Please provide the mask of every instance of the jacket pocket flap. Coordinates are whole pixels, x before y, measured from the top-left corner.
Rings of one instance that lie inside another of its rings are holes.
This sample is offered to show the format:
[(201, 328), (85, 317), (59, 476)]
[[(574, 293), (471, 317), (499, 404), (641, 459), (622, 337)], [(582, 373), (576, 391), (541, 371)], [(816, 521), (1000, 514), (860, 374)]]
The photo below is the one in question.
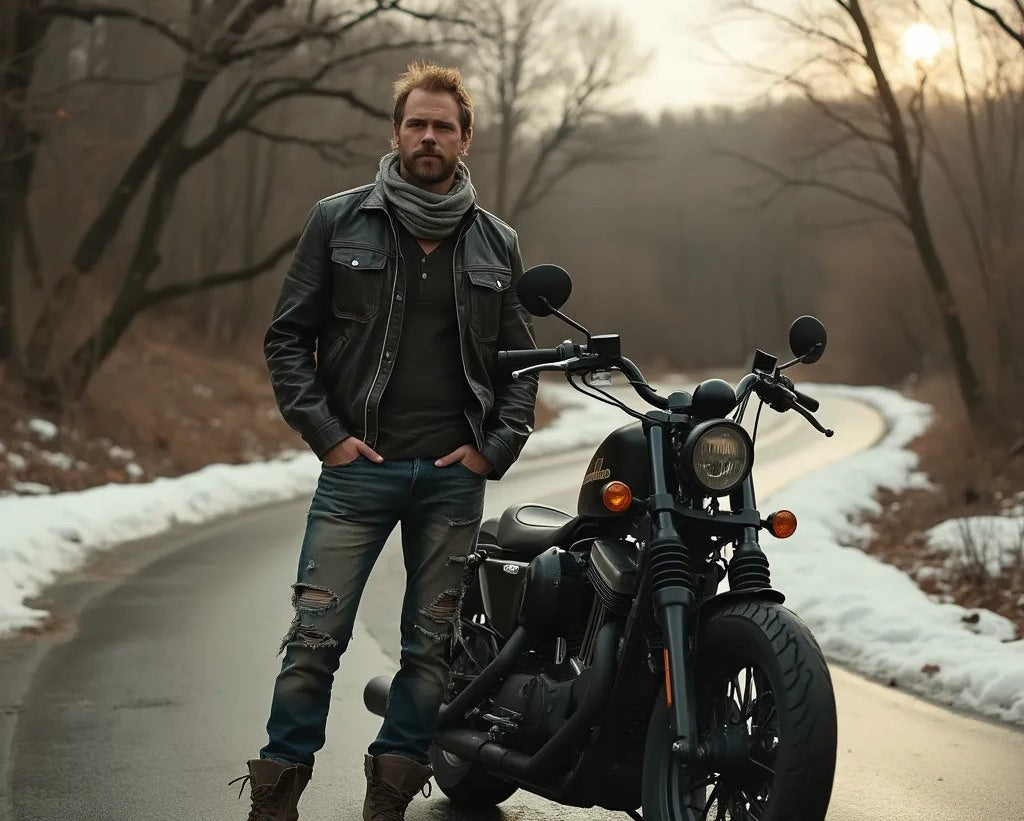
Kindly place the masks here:
[(363, 270), (378, 271), (384, 268), (387, 256), (384, 252), (364, 248), (334, 247), (331, 256), (333, 262), (357, 270)]
[(489, 268), (491, 269), (471, 269), (466, 272), (471, 282), (475, 285), (488, 288), (494, 291), (504, 291), (508, 289), (511, 283), (511, 271), (507, 269)]

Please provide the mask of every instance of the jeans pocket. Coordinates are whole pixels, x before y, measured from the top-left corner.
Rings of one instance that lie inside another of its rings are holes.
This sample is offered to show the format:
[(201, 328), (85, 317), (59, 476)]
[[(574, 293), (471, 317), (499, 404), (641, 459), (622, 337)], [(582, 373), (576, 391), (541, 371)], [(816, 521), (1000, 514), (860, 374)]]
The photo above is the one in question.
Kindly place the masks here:
[(350, 467), (361, 460), (365, 460), (365, 458), (362, 454), (358, 454), (354, 459), (348, 462), (339, 464), (329, 465), (322, 463), (322, 470), (331, 471), (342, 470)]
[(475, 471), (470, 468), (461, 461), (453, 463), (452, 467), (456, 467), (468, 474), (479, 479), (485, 479), (486, 476)]

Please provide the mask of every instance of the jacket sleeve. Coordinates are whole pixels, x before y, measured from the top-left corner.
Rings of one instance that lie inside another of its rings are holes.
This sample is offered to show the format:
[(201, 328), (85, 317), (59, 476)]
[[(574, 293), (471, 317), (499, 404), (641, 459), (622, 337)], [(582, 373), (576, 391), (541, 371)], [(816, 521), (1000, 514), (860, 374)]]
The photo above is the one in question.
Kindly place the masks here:
[[(539, 380), (535, 374), (515, 380), (495, 367), (494, 404), (484, 423), (484, 446), (481, 454), (494, 466), (488, 478), (500, 479), (518, 457), (533, 429), (535, 404)], [(500, 326), (497, 342), (498, 350), (532, 349), (536, 347), (533, 334), (532, 318), (519, 301), (514, 288), (524, 270), (517, 237), (514, 237), (511, 252), (512, 284), (503, 294)]]
[(321, 459), (330, 448), (350, 435), (329, 407), (326, 392), (317, 375), (315, 355), (316, 342), (323, 318), (323, 313), (331, 298), (329, 249), (319, 203), (310, 213), (283, 283), (273, 317), (264, 340), (264, 353), (278, 406), (285, 420)]

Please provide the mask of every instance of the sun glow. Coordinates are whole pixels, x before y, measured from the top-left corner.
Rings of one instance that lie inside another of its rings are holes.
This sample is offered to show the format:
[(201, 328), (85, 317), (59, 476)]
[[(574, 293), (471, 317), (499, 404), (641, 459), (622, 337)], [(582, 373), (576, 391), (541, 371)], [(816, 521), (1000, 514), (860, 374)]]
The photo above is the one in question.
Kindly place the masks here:
[(939, 33), (931, 26), (925, 23), (917, 23), (910, 26), (904, 31), (901, 42), (903, 50), (908, 59), (915, 63), (927, 63), (932, 61), (942, 48), (942, 39)]

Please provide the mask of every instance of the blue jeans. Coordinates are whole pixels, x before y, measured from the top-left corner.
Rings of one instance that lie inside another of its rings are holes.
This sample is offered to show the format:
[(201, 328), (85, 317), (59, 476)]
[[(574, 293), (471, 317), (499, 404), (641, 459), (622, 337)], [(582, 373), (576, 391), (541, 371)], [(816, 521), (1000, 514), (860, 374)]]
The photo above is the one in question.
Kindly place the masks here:
[(315, 753), (323, 746), (333, 677), (351, 638), (357, 607), (369, 574), (392, 530), (400, 522), (407, 579), (401, 618), (401, 664), (391, 686), (385, 720), (369, 754), (398, 753), (425, 763), (448, 682), (451, 638), (459, 615), (464, 563), (456, 561), (474, 548), (483, 505), (485, 478), (459, 463), (439, 469), (428, 459), (387, 460), (379, 465), (361, 456), (347, 465), (323, 468), (310, 508), (292, 597), (296, 613), (282, 644), (285, 658), (276, 681), (267, 729), (270, 741), (260, 752), (260, 757), (313, 766)]

